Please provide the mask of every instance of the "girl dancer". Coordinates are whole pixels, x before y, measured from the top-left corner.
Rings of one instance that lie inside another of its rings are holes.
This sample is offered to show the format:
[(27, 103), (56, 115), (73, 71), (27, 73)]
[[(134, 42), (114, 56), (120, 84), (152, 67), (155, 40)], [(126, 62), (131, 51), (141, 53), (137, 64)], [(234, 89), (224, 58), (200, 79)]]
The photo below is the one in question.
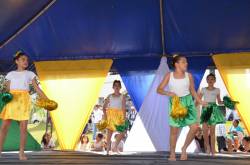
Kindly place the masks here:
[[(103, 108), (104, 112), (104, 117), (107, 121), (108, 125), (107, 127), (108, 131), (107, 138), (107, 155), (109, 155), (109, 152), (111, 148), (111, 138), (114, 131), (116, 131), (116, 125), (120, 125), (124, 123), (126, 118), (126, 111), (125, 107), (126, 105), (126, 101), (125, 96), (120, 93), (121, 86), (121, 82), (119, 80), (115, 80), (113, 83), (113, 85), (114, 93), (109, 95), (105, 101)], [(114, 151), (117, 152), (118, 152), (118, 148), (117, 150), (118, 145), (124, 136), (125, 134), (125, 132), (119, 134), (116, 140), (115, 146), (114, 147)]]
[(31, 108), (31, 102), (29, 94), (29, 84), (32, 83), (36, 91), (41, 98), (47, 99), (46, 95), (40, 89), (37, 84), (35, 80), (36, 76), (32, 71), (25, 70), (28, 66), (28, 58), (25, 54), (21, 52), (17, 52), (14, 57), (14, 61), (17, 66), (17, 70), (9, 72), (6, 77), (7, 81), (7, 87), (9, 91), (13, 96), (13, 100), (4, 107), (0, 115), (2, 119), (2, 124), (0, 132), (0, 154), (2, 151), (3, 143), (8, 131), (8, 129), (11, 123), (11, 120), (19, 121), (20, 125), (20, 145), (19, 160), (28, 160), (24, 153), (25, 145), (26, 142), (27, 126)]
[[(207, 104), (201, 101), (196, 92), (194, 87), (194, 83), (193, 78), (191, 74), (187, 72), (187, 67), (188, 65), (187, 60), (183, 55), (178, 55), (173, 57), (174, 72), (167, 73), (165, 77), (159, 86), (157, 90), (159, 94), (170, 96), (170, 105), (169, 109), (171, 114), (172, 109), (173, 97), (178, 96), (182, 105), (187, 109), (187, 114), (184, 118), (178, 119), (174, 119), (171, 115), (169, 119), (170, 125), (170, 155), (169, 160), (174, 161), (176, 160), (175, 151), (177, 139), (178, 132), (181, 127), (189, 126), (190, 128), (188, 133), (184, 144), (182, 148), (181, 160), (187, 160), (187, 155), (186, 150), (187, 148), (194, 138), (198, 128), (197, 117), (197, 112), (192, 96), (200, 103), (203, 105)], [(164, 90), (166, 85), (169, 85), (169, 91)]]
[[(207, 79), (208, 86), (201, 89), (199, 93), (200, 98), (204, 100), (204, 101), (208, 103), (208, 105), (202, 108), (201, 118), (201, 122), (204, 136), (204, 143), (206, 150), (206, 151), (209, 155), (211, 153), (214, 157), (215, 151), (215, 128), (216, 124), (223, 123), (225, 120), (225, 118), (218, 106), (217, 107), (216, 100), (217, 100), (219, 104), (223, 104), (220, 97), (220, 90), (219, 88), (215, 88), (214, 85), (216, 81), (216, 79), (215, 75), (211, 73), (207, 76), (206, 81)], [(211, 145), (210, 147), (209, 138), (209, 132), (210, 134), (211, 141)]]

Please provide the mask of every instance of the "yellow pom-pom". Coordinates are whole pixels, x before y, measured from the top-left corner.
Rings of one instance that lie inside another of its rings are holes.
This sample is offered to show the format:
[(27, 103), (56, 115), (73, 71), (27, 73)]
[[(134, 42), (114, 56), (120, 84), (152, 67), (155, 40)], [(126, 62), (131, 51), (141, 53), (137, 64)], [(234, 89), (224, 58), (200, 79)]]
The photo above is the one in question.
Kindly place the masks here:
[(106, 130), (106, 128), (108, 124), (106, 120), (101, 120), (98, 124), (97, 122), (96, 128), (97, 126), (98, 130), (103, 131), (105, 128)]
[(176, 119), (180, 118), (184, 118), (187, 114), (187, 109), (184, 107), (182, 105), (180, 101), (179, 97), (176, 96), (172, 98), (172, 110), (171, 114), (170, 114), (172, 118)]
[(57, 109), (58, 105), (55, 101), (47, 99), (43, 99), (39, 98), (38, 100), (37, 98), (36, 105), (49, 111), (53, 111), (53, 110)]

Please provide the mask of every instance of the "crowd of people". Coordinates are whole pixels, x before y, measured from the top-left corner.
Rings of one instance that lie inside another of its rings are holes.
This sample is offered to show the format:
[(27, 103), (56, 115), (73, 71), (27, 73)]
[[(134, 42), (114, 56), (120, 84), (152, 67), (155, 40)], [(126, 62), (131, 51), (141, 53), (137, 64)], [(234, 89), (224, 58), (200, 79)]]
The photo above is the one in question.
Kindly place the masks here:
[[(215, 133), (216, 137), (217, 145), (217, 151), (220, 153), (226, 153), (243, 152), (250, 153), (249, 147), (250, 145), (250, 136), (246, 136), (244, 133), (243, 129), (239, 125), (240, 120), (234, 120), (232, 125), (227, 132), (226, 126), (224, 123), (216, 125)], [(195, 137), (195, 141), (197, 146), (196, 152), (206, 153), (206, 147), (204, 141), (204, 134), (202, 128), (199, 127)], [(210, 132), (208, 132), (209, 141), (209, 145), (211, 148), (211, 139)]]
[[(104, 101), (103, 105), (95, 105), (87, 127), (85, 128), (81, 137), (79, 141), (79, 144), (77, 148), (78, 151), (88, 151), (101, 152), (105, 151), (108, 155), (111, 152), (119, 153), (123, 152), (123, 145), (126, 138), (126, 130), (122, 132), (116, 130), (116, 126), (120, 124), (125, 122), (125, 120), (129, 120), (129, 127), (126, 129), (129, 130), (130, 129), (136, 116), (136, 111), (134, 107), (130, 105), (126, 105), (127, 101), (126, 95), (120, 93), (121, 83), (118, 79), (113, 82), (113, 87), (114, 93), (110, 94)], [(106, 129), (103, 131), (98, 130), (97, 125), (103, 119), (107, 120), (108, 124)], [(90, 141), (87, 134), (91, 129), (92, 131), (91, 137), (92, 141)], [(87, 146), (89, 147), (82, 147)]]
[[(85, 134), (83, 133), (80, 138), (79, 142), (76, 149), (78, 151), (87, 152), (91, 151), (96, 152), (103, 152), (108, 151), (107, 131), (100, 131), (95, 127), (94, 129), (92, 126), (92, 134)], [(110, 147), (112, 147), (108, 150), (110, 150), (114, 153), (119, 153), (123, 152), (123, 148), (126, 138), (126, 136), (122, 136), (124, 137), (120, 140), (119, 139), (119, 134), (118, 132), (115, 132), (111, 138)], [(118, 141), (119, 140), (119, 141), (118, 145), (116, 147), (116, 141)], [(94, 123), (93, 124), (94, 126)]]
[[(96, 134), (96, 138), (95, 140), (91, 142), (89, 139), (88, 135), (84, 134), (82, 134), (76, 150), (78, 151), (87, 152), (91, 151), (94, 152), (103, 152), (108, 151), (107, 140), (107, 135), (103, 133), (98, 133)], [(122, 139), (116, 147), (116, 141), (117, 141), (119, 137), (118, 135), (120, 134), (114, 134), (114, 135), (111, 141), (111, 151), (114, 152), (119, 153), (123, 152), (124, 139)]]

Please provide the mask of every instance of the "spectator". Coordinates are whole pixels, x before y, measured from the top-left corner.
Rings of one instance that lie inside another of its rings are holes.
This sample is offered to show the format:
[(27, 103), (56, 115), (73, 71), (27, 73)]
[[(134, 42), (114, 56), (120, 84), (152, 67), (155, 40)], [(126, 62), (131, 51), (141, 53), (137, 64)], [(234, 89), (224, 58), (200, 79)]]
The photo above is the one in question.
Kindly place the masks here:
[(41, 148), (44, 149), (53, 149), (55, 147), (55, 143), (51, 136), (51, 134), (47, 133), (45, 133), (42, 138), (41, 144)]
[(104, 143), (103, 138), (104, 140), (104, 135), (100, 133), (98, 133), (96, 137), (96, 139), (94, 143), (93, 143), (91, 147), (91, 151), (95, 151), (99, 152), (104, 151)]
[(93, 135), (93, 140), (97, 139), (96, 138), (96, 132), (99, 131), (96, 126), (97, 123), (101, 120), (102, 120), (103, 114), (103, 112), (100, 105), (95, 105), (92, 116), (92, 121)]
[(202, 129), (199, 127), (197, 132), (195, 136), (195, 140), (197, 147), (197, 152), (200, 152), (205, 153), (204, 139), (203, 136)]
[(120, 134), (115, 134), (114, 139), (114, 140), (111, 145), (111, 148), (113, 152), (119, 152), (117, 153), (123, 152), (123, 149), (124, 143), (122, 139), (117, 146), (117, 148), (115, 148), (116, 141), (118, 141), (119, 135)]
[(127, 119), (128, 117), (130, 124), (129, 125), (129, 129), (127, 130), (131, 130), (133, 124), (136, 118), (137, 113), (135, 108), (136, 107), (132, 106), (130, 111), (129, 111)]
[(243, 150), (242, 151), (244, 152), (248, 152), (249, 154), (250, 150), (250, 137), (244, 137), (242, 141), (242, 146)]
[(91, 117), (88, 121), (88, 122), (84, 128), (84, 129), (82, 133), (83, 134), (87, 134), (90, 128), (92, 120), (91, 121)]
[(229, 130), (227, 141), (228, 145), (228, 148), (229, 152), (233, 152), (231, 151), (237, 152), (237, 151), (239, 147), (242, 142), (243, 136), (244, 136), (244, 132), (242, 128), (239, 125), (239, 120), (235, 120), (234, 119), (233, 124)]
[(227, 151), (228, 151), (227, 147), (226, 146), (226, 138), (227, 134), (226, 131), (226, 127), (224, 123), (220, 123), (222, 124), (217, 124), (216, 127), (216, 135), (218, 148), (218, 152)]
[(80, 139), (80, 142), (79, 142), (77, 150), (80, 151), (89, 151), (90, 147), (89, 139), (87, 135), (83, 134)]

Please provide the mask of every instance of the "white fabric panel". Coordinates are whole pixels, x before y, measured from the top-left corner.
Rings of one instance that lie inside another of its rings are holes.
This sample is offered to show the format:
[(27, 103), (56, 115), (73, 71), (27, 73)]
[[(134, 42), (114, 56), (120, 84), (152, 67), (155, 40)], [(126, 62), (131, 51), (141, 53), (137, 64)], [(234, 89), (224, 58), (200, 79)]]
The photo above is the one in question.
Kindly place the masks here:
[[(157, 88), (161, 82), (164, 77), (166, 73), (170, 71), (168, 66), (166, 57), (162, 57), (161, 62), (159, 66), (152, 84), (139, 112), (132, 128), (128, 135), (127, 139), (124, 146), (124, 151), (169, 151), (169, 137), (170, 129), (168, 121), (169, 119), (168, 108), (169, 110), (169, 97), (160, 95), (156, 92)], [(181, 131), (177, 143), (176, 151), (180, 152), (185, 139), (189, 129), (188, 127), (184, 127)], [(194, 140), (188, 148), (186, 152), (195, 152), (196, 147)], [(168, 89), (166, 86), (166, 90)]]
[(169, 101), (168, 97), (157, 94), (156, 90), (158, 86), (164, 77), (167, 72), (169, 72), (169, 68), (167, 64), (167, 57), (162, 57), (160, 65), (156, 73), (155, 77), (147, 95), (143, 103), (132, 128), (125, 143), (124, 150), (127, 151), (164, 151), (169, 150), (169, 132), (168, 115), (168, 111)]

